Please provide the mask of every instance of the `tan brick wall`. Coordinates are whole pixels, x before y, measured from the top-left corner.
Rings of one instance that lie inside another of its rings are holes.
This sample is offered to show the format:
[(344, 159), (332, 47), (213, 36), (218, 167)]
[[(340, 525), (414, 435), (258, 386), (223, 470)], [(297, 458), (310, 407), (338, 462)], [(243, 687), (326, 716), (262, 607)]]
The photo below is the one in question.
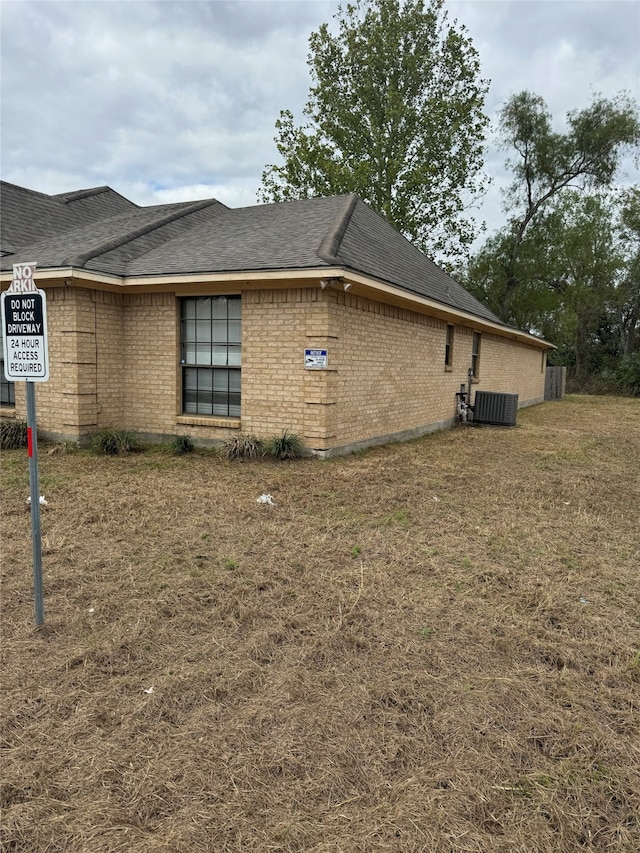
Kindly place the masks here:
[[(181, 415), (178, 300), (175, 293), (125, 295), (71, 288), (54, 288), (47, 291), (50, 381), (37, 387), (38, 426), (42, 431), (61, 437), (75, 438), (105, 428), (124, 428), (160, 437), (186, 433), (199, 440), (219, 440), (239, 429), (266, 439), (288, 429), (301, 435), (309, 448), (328, 449), (449, 423), (455, 415), (456, 392), (466, 379), (471, 360), (472, 329), (456, 325), (451, 369), (444, 368), (446, 321), (346, 293), (339, 289), (302, 288), (247, 290), (243, 292), (242, 420)], [(473, 389), (518, 393), (521, 404), (541, 400), (545, 389), (542, 351), (492, 334), (482, 333), (479, 378)], [(328, 370), (312, 371), (304, 368), (304, 348), (327, 348)], [(24, 418), (24, 383), (16, 383), (16, 414)]]
[(279, 434), (284, 428), (304, 436), (308, 430), (317, 430), (317, 425), (323, 418), (325, 392), (318, 387), (329, 381), (329, 376), (309, 376), (304, 367), (304, 348), (327, 346), (328, 308), (320, 289), (291, 288), (284, 290), (256, 290), (242, 292), (243, 343), (242, 362), (242, 430), (266, 438)]
[[(509, 340), (489, 333), (482, 333), (481, 341), (479, 379), (478, 383), (473, 385), (475, 389), (518, 394), (520, 406), (543, 400), (546, 361), (541, 350), (513, 340)], [(471, 344), (469, 339), (469, 354)]]
[(178, 328), (176, 296), (170, 293), (132, 295), (124, 297), (124, 317), (123, 330), (125, 359), (124, 364), (124, 418), (126, 429), (150, 433), (169, 434), (174, 433), (177, 410)]
[(97, 379), (97, 429), (120, 429), (125, 421), (124, 374), (124, 319), (123, 298), (122, 294), (103, 292), (92, 292), (96, 313), (97, 357), (96, 375)]
[[(430, 425), (445, 423), (455, 416), (456, 394), (462, 383), (467, 383), (472, 351), (472, 329), (455, 324), (451, 369), (445, 367), (446, 322), (337, 291), (330, 291), (332, 328), (336, 333), (338, 377), (337, 396), (342, 401), (337, 415), (335, 445), (339, 446), (408, 430), (419, 431)], [(542, 400), (544, 392), (544, 373), (541, 350), (491, 334), (481, 333), (479, 381), (472, 388), (519, 394), (520, 405)]]
[[(95, 428), (97, 421), (96, 390), (96, 364), (95, 311), (90, 292), (63, 287), (46, 289), (47, 310), (48, 350), (50, 370), (49, 381), (36, 384), (36, 405), (38, 426), (41, 431), (60, 437), (73, 438)], [(25, 383), (16, 383), (16, 416), (26, 418), (25, 393)]]
[(336, 427), (336, 445), (342, 445), (419, 428), (450, 419), (454, 413), (458, 378), (444, 368), (444, 348), (446, 324), (441, 320), (333, 290), (328, 297), (333, 300), (331, 313), (337, 336), (338, 397), (341, 401)]
[[(243, 344), (242, 429), (266, 438), (287, 427), (303, 436), (308, 446), (320, 449), (346, 445), (407, 431), (420, 431), (433, 424), (445, 424), (455, 417), (456, 393), (467, 380), (471, 363), (472, 329), (455, 326), (451, 369), (445, 367), (446, 322), (441, 320), (332, 289), (243, 292)], [(519, 394), (520, 404), (542, 399), (544, 384), (541, 351), (488, 333), (481, 336), (480, 379), (473, 387)], [(304, 370), (303, 351), (307, 347), (328, 349), (328, 369), (321, 371)]]

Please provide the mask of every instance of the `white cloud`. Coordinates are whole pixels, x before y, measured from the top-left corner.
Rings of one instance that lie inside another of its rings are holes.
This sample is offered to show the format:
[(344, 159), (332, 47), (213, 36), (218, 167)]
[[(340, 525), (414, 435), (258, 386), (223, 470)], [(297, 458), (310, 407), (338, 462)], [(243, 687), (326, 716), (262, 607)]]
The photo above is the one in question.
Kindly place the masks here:
[[(263, 168), (277, 159), (274, 123), (281, 109), (290, 108), (300, 121), (310, 82), (307, 65), (308, 37), (323, 22), (330, 22), (339, 3), (314, 0), (243, 2), (65, 2), (6, 2), (0, 2), (2, 83), (2, 177), (9, 181), (52, 193), (105, 183), (140, 204), (215, 196), (231, 207), (254, 204)], [(544, 97), (560, 127), (567, 110), (587, 106), (594, 90), (609, 96), (625, 88), (640, 101), (640, 2), (620, 0), (448, 0), (449, 15), (467, 26), (481, 57), (484, 75), (492, 79), (487, 107), (493, 120), (509, 95), (526, 88)], [(491, 229), (501, 224), (499, 188), (505, 183), (504, 154), (490, 149), (486, 169), (496, 178), (482, 211)]]

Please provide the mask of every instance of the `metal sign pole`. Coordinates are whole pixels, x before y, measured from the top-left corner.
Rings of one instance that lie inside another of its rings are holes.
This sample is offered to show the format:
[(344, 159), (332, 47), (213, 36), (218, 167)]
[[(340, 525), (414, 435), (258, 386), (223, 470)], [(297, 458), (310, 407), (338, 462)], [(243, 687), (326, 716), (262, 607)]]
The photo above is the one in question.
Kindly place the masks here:
[(37, 288), (34, 279), (36, 262), (13, 264), (13, 277), (10, 287), (0, 297), (0, 311), (2, 319), (2, 340), (5, 378), (8, 382), (25, 381), (26, 389), (28, 454), (29, 462), (35, 616), (36, 627), (44, 624), (39, 480), (38, 473), (36, 410), (34, 382), (49, 380), (48, 343), (46, 305), (46, 293)]
[(35, 383), (31, 381), (26, 381), (27, 425), (31, 505), (33, 564), (35, 615), (36, 626), (44, 625), (44, 611), (43, 592), (40, 505), (38, 468)]

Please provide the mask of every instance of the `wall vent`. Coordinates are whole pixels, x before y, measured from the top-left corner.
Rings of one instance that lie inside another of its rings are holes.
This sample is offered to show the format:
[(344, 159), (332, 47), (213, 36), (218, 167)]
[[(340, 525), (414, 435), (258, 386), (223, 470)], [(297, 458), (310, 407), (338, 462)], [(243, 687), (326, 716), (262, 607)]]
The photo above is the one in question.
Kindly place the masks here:
[(505, 426), (515, 426), (518, 406), (518, 395), (486, 391), (477, 391), (475, 395), (473, 420), (475, 423)]

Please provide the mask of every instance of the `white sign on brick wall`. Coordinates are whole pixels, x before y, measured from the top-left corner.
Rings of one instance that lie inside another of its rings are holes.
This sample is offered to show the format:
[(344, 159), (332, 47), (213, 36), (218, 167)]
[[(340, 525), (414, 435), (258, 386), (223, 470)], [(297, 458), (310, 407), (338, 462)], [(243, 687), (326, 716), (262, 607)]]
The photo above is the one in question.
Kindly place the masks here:
[(328, 351), (325, 349), (305, 349), (305, 369), (326, 369), (328, 365)]

